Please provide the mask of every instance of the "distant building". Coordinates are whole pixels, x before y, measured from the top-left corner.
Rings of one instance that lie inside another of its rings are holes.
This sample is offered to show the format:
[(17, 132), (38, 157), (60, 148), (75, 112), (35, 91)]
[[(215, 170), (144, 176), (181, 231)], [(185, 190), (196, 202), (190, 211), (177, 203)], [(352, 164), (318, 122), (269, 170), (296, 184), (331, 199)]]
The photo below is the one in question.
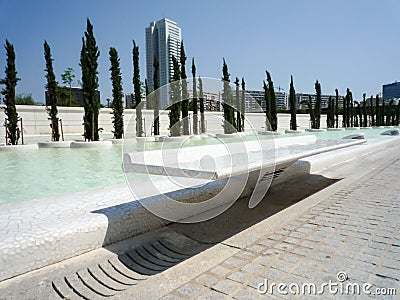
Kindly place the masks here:
[(129, 93), (125, 95), (125, 107), (128, 108), (132, 108), (134, 105), (134, 95), (133, 93)]
[[(203, 97), (204, 101), (205, 111), (221, 111), (222, 107), (221, 102), (221, 94), (219, 93), (204, 92), (203, 94), (204, 98)], [(188, 90), (188, 94), (190, 100), (191, 98), (192, 100), (193, 94), (192, 90)], [(198, 102), (199, 104), (199, 100), (198, 98)]]
[[(135, 108), (136, 106), (136, 102), (134, 97), (134, 93), (129, 93), (125, 94), (125, 108)], [(146, 107), (146, 96), (142, 94), (141, 97), (141, 102), (143, 102), (143, 107), (141, 108), (145, 109)]]
[[(84, 101), (82, 88), (80, 87), (72, 87), (71, 90), (74, 95), (75, 95), (77, 102), (79, 106), (84, 106)], [(48, 97), (48, 93), (46, 90), (45, 95), (45, 101), (46, 105), (50, 105)], [(68, 87), (60, 87), (63, 89), (67, 91), (68, 93), (70, 90), (70, 88)], [(99, 101), (100, 99), (100, 91), (97, 91), (98, 97)]]
[(387, 100), (390, 99), (400, 98), (400, 82), (396, 82), (389, 84), (387, 84), (383, 85), (383, 99)]
[[(150, 92), (154, 91), (153, 78), (153, 74), (154, 70), (153, 65), (154, 61), (154, 57), (157, 57), (159, 65), (159, 81), (160, 87), (168, 84), (173, 76), (173, 71), (172, 56), (175, 56), (179, 61), (181, 38), (181, 30), (174, 21), (165, 18), (155, 22), (151, 22), (149, 27), (145, 28), (146, 42), (146, 70), (148, 83)], [(169, 96), (168, 89), (166, 89), (161, 97), (161, 108), (165, 108), (169, 103)]]
[[(310, 94), (296, 93), (296, 99), (297, 105), (299, 109), (307, 109), (308, 107), (307, 105), (303, 104), (300, 103), (305, 100), (307, 101), (309, 100), (309, 96), (311, 96), (311, 101), (314, 107), (316, 100), (316, 94)], [(332, 99), (336, 99), (336, 96), (334, 95), (321, 95), (321, 108), (327, 108), (328, 106), (329, 97), (332, 97)], [(339, 96), (339, 105), (342, 105), (344, 97), (343, 96)]]
[[(266, 105), (264, 97), (264, 90), (246, 90), (245, 105), (245, 111), (248, 112), (261, 112), (266, 111)], [(275, 92), (276, 102), (276, 108), (279, 109), (287, 109), (288, 106), (287, 101), (287, 94), (283, 92)], [(262, 110), (260, 108), (261, 106)]]

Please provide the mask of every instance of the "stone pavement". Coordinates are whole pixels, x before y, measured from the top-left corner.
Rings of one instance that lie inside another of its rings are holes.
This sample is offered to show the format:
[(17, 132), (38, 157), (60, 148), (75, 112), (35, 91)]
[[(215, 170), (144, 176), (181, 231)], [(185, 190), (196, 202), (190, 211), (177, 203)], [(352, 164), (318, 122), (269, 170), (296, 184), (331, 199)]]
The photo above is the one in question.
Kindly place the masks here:
[[(400, 289), (400, 158), (398, 154), (391, 162), (362, 177), (346, 187), (342, 188), (289, 222), (279, 229), (260, 235), (256, 238), (252, 235), (250, 243), (246, 242), (248, 230), (243, 232), (208, 250), (198, 255), (204, 258), (194, 257), (185, 262), (166, 271), (148, 279), (145, 284), (120, 295), (121, 299), (138, 296), (146, 299), (152, 295), (164, 299), (221, 299), (294, 298), (309, 299), (310, 295), (292, 294), (289, 290), (289, 285), (293, 283), (300, 287), (304, 283), (314, 283), (319, 291), (323, 283), (338, 283), (337, 288), (343, 287), (344, 293), (331, 294), (327, 286), (321, 298), (365, 299), (371, 297), (379, 299), (399, 299)], [(288, 285), (284, 289), (287, 295), (279, 293), (276, 286), (262, 296), (256, 288), (267, 279), (270, 287), (272, 283)], [(200, 264), (213, 259), (220, 254), (222, 258), (221, 262), (209, 268)], [(350, 283), (360, 285), (360, 296), (353, 295)], [(230, 249), (211, 250), (222, 245), (232, 248), (230, 254), (224, 253)], [(379, 293), (393, 293), (392, 287), (396, 289), (397, 295), (373, 295)], [(190, 266), (195, 276), (185, 276)], [(363, 293), (364, 283), (370, 283), (365, 288), (371, 295)], [(165, 284), (167, 279), (179, 282), (179, 285), (171, 283)], [(234, 241), (243, 241), (244, 247), (238, 246)], [(259, 229), (267, 220), (256, 225)], [(205, 269), (198, 275), (197, 268)], [(294, 292), (297, 286), (291, 285)], [(250, 227), (253, 232), (258, 230)]]

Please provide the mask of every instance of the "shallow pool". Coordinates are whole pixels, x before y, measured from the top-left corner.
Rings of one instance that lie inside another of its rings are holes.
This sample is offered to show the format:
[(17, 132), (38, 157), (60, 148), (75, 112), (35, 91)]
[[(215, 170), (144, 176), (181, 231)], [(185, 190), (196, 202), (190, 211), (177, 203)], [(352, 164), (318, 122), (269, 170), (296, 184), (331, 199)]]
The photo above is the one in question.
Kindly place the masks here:
[[(187, 147), (222, 143), (221, 139), (214, 138), (188, 140), (183, 143), (136, 143), (134, 139), (128, 139), (124, 145), (114, 145), (108, 149), (41, 149), (29, 151), (7, 152), (0, 152), (0, 203), (13, 202), (59, 195), (101, 187), (124, 183), (125, 177), (121, 167), (122, 161), (122, 151), (127, 152), (149, 150), (155, 150), (164, 148)], [(388, 130), (388, 128), (381, 128), (377, 129), (354, 130), (305, 133), (305, 135), (315, 134), (318, 139), (337, 139), (347, 135), (363, 132), (367, 138), (379, 136), (381, 132)], [(256, 139), (257, 135), (249, 135), (242, 138), (247, 141)], [(238, 142), (240, 138), (223, 139), (223, 142)], [(274, 137), (276, 138), (294, 136), (298, 135), (281, 134)], [(134, 174), (140, 178), (147, 178), (145, 174)], [(273, 136), (259, 136), (260, 139), (269, 139)]]

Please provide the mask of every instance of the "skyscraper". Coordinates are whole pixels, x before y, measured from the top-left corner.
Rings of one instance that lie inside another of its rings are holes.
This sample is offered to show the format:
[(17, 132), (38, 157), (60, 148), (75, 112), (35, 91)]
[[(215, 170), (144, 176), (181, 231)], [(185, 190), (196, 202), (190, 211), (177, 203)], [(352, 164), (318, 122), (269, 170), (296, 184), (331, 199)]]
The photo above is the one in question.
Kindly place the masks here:
[[(146, 67), (147, 79), (150, 91), (154, 91), (153, 78), (154, 69), (153, 68), (154, 57), (157, 57), (159, 64), (159, 84), (162, 86), (169, 83), (173, 73), (172, 56), (175, 56), (179, 60), (181, 39), (181, 30), (174, 21), (165, 18), (158, 21), (150, 23), (150, 26), (145, 29), (146, 39)], [(161, 97), (161, 108), (164, 108), (168, 103), (168, 98), (163, 95)]]

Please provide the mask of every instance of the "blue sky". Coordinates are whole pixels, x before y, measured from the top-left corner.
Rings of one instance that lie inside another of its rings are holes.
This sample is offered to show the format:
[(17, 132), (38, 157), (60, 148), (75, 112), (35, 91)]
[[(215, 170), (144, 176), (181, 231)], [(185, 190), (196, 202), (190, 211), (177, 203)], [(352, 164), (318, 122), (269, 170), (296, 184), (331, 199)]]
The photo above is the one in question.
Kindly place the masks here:
[[(69, 66), (75, 70), (76, 80), (80, 78), (79, 57), (81, 46), (81, 39), (86, 28), (86, 18), (89, 17), (94, 27), (95, 36), (100, 49), (99, 68), (99, 82), (102, 102), (111, 97), (110, 66), (108, 52), (110, 46), (115, 47), (120, 54), (124, 93), (132, 92), (132, 39), (135, 39), (140, 48), (141, 80), (145, 80), (145, 43), (144, 30), (151, 21), (166, 17), (177, 22), (181, 28), (188, 60), (195, 56), (198, 74), (204, 77), (221, 78), (222, 58), (226, 59), (232, 76), (245, 77), (248, 89), (261, 89), (266, 69), (270, 71), (275, 85), (288, 91), (290, 75), (294, 76), (296, 92), (313, 92), (316, 78), (321, 82), (323, 93), (332, 94), (337, 87), (342, 95), (347, 87), (352, 90), (355, 99), (359, 99), (364, 91), (369, 95), (380, 93), (382, 84), (400, 80), (400, 17), (400, 2), (395, 0), (373, 1), (351, 0), (303, 0), (217, 1), (213, 0), (181, 1), (171, 0), (167, 1), (77, 0), (25, 0), (0, 0), (0, 42), (3, 46), (6, 38), (15, 46), (18, 75), (21, 79), (17, 87), (17, 93), (32, 93), (36, 101), (43, 102), (45, 81), (43, 47), (45, 38), (51, 47), (57, 79), (61, 83), (60, 75)], [(0, 78), (4, 77), (4, 70), (6, 59), (4, 47), (0, 48)]]

